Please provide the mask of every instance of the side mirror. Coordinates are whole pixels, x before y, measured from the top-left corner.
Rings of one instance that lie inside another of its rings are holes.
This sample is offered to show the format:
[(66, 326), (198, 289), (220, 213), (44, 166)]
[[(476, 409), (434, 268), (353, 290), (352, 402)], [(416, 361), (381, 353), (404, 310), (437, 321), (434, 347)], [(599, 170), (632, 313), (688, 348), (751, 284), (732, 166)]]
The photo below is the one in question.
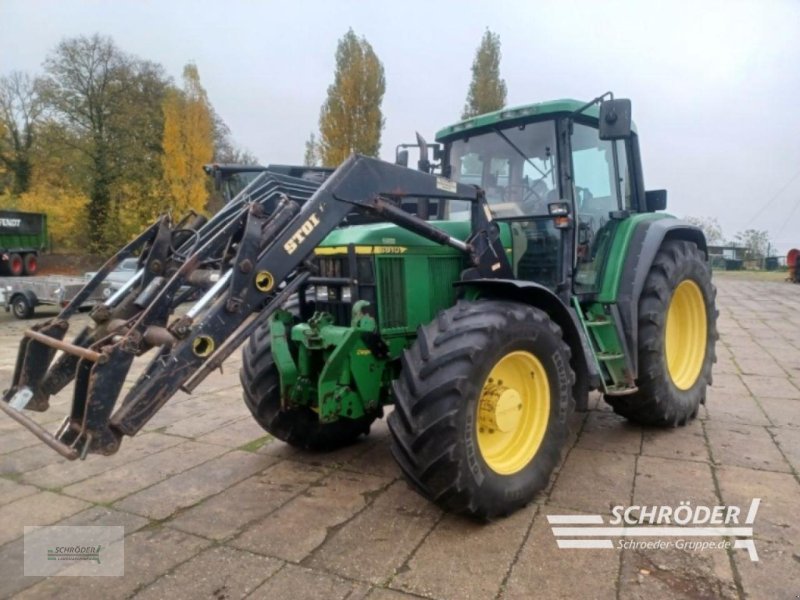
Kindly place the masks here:
[(442, 148), (440, 144), (436, 143), (437, 144), (431, 144), (431, 146), (433, 150), (433, 160), (436, 161), (440, 161), (443, 155), (443, 153)]
[(631, 101), (628, 99), (613, 99), (603, 101), (600, 106), (599, 115), (599, 138), (602, 140), (616, 140), (629, 138), (631, 134), (632, 121), (631, 114)]
[(408, 166), (409, 155), (408, 150), (404, 149), (402, 150), (398, 150), (396, 154), (395, 164), (405, 167), (409, 167)]
[(218, 168), (214, 168), (213, 173), (214, 189), (218, 192), (222, 190), (223, 185), (222, 176), (222, 171)]
[(649, 190), (645, 192), (645, 202), (648, 211), (656, 211), (665, 210), (667, 205), (667, 190)]

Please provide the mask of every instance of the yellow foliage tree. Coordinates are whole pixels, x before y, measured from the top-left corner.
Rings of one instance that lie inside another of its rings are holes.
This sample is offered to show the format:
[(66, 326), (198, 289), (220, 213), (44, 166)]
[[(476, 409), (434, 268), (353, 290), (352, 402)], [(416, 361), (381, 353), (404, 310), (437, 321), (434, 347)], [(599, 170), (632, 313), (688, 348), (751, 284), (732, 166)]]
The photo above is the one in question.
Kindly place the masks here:
[(205, 91), (200, 82), (197, 66), (189, 63), (183, 70), (183, 90), (173, 89), (168, 91), (163, 105), (164, 119), (162, 164), (164, 181), (169, 201), (169, 207), (178, 218), (190, 210), (203, 213), (209, 195), (206, 178), (201, 165), (212, 161), (214, 148), (212, 111)]
[(379, 153), (381, 134), (384, 124), (381, 105), (385, 90), (385, 80), (383, 66), (371, 46), (364, 37), (358, 38), (351, 28), (339, 41), (336, 53), (336, 68), (333, 85), (329, 86), (327, 98), (321, 109), (319, 144), (311, 148), (325, 166), (336, 167), (354, 152), (376, 157)]
[(487, 29), (476, 52), (472, 68), (473, 77), (469, 87), (466, 104), (462, 113), (462, 119), (466, 119), (471, 117), (501, 109), (505, 106), (507, 90), (506, 83), (500, 76), (501, 45), (499, 35)]

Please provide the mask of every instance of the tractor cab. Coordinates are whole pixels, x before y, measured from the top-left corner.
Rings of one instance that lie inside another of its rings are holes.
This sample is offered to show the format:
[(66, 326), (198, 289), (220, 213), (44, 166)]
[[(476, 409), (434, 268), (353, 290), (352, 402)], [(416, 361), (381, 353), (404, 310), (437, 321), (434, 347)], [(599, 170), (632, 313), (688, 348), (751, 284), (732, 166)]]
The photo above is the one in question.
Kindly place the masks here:
[[(610, 242), (618, 222), (640, 209), (637, 182), (641, 182), (636, 135), (631, 127), (627, 110), (628, 129), (601, 132), (600, 109), (595, 102), (589, 105), (573, 100), (558, 100), (497, 111), (458, 123), (438, 132), (436, 140), (443, 144), (442, 174), (456, 181), (476, 185), (485, 190), (487, 200), (495, 220), (508, 223), (512, 234), (513, 270), (517, 278), (536, 282), (566, 295), (598, 292), (601, 285), (603, 267), (607, 260)], [(455, 202), (448, 208), (450, 218), (468, 218), (468, 204)]]

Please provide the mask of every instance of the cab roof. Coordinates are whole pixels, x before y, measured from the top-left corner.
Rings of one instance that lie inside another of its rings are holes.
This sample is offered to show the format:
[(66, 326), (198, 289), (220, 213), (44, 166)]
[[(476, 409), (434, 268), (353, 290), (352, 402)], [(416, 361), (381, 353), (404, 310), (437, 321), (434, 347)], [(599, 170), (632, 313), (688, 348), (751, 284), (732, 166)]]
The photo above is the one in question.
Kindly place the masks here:
[[(464, 133), (522, 119), (527, 119), (534, 116), (541, 116), (572, 113), (584, 106), (588, 102), (572, 99), (559, 99), (555, 100), (507, 108), (469, 118), (444, 128), (436, 133), (436, 140), (440, 142), (446, 141), (451, 137), (455, 136), (462, 137)], [(583, 111), (582, 115), (595, 122), (599, 117), (599, 106), (594, 104)]]

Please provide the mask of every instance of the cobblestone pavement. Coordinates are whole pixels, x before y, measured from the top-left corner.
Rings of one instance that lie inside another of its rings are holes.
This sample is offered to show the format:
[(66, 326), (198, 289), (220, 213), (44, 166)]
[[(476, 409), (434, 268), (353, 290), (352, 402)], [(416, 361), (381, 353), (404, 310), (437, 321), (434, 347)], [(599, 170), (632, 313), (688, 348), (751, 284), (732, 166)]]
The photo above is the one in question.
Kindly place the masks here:
[[(593, 398), (591, 411), (574, 415), (574, 432), (549, 488), (527, 508), (506, 519), (485, 526), (443, 513), (407, 488), (391, 458), (385, 421), (377, 422), (370, 437), (352, 447), (326, 455), (302, 453), (267, 438), (246, 412), (237, 385), (238, 357), (205, 382), (195, 395), (174, 397), (137, 438), (124, 440), (120, 453), (110, 458), (92, 456), (84, 462), (67, 463), (8, 418), (0, 418), (0, 597), (39, 598), (67, 597), (71, 593), (98, 598), (302, 598), (398, 600), (405, 598), (464, 599), (554, 597), (601, 598), (796, 598), (800, 591), (800, 301), (800, 285), (719, 278), (720, 339), (713, 386), (696, 422), (670, 431), (636, 428), (612, 413), (600, 398)], [(747, 507), (754, 496), (763, 499), (753, 528), (760, 562), (752, 562), (745, 550), (558, 549), (546, 517), (550, 514), (609, 514), (615, 504), (733, 504)], [(24, 577), (22, 573), (22, 526), (49, 524), (124, 524), (126, 533), (124, 577)], [(0, 325), (0, 383), (9, 381), (22, 325), (2, 315)], [(36, 419), (53, 426), (68, 405), (66, 396)]]

